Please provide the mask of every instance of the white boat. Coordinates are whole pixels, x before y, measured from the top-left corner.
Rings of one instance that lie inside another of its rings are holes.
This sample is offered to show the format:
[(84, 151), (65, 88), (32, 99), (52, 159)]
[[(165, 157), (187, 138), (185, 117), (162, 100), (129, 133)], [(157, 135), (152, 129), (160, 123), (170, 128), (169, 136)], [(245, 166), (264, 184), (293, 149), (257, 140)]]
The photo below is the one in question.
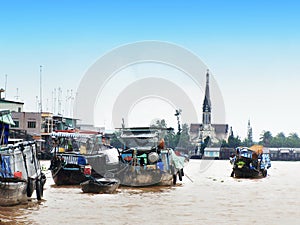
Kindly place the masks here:
[(15, 144), (8, 144), (9, 126), (14, 124), (9, 110), (0, 110), (0, 127), (1, 135), (0, 158), (0, 205), (3, 206), (16, 205), (26, 201), (32, 196), (34, 190), (36, 190), (36, 196), (39, 201), (43, 195), (43, 187), (46, 180), (45, 175), (41, 171), (40, 163), (37, 158), (37, 152), (36, 143), (32, 141), (18, 142)]

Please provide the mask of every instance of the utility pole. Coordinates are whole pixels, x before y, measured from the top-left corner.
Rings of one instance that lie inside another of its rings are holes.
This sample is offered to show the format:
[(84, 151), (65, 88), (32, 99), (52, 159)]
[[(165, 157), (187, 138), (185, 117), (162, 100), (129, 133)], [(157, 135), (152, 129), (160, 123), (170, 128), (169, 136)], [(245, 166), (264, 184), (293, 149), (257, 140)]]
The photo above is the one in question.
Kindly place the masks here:
[(180, 134), (182, 129), (181, 130), (180, 117), (182, 111), (183, 110), (179, 109), (175, 111), (177, 112), (174, 114), (177, 118), (178, 126), (178, 130), (177, 134)]
[(40, 112), (42, 112), (42, 65), (40, 65)]
[(19, 91), (17, 87), (16, 91), (16, 95), (15, 98), (18, 102), (19, 98)]
[(61, 102), (62, 94), (62, 90), (59, 86), (58, 91), (58, 115), (62, 115), (61, 108)]
[(36, 109), (38, 113), (39, 109), (39, 104), (40, 106), (38, 96), (36, 96)]
[(7, 73), (5, 76), (5, 94), (4, 99), (6, 99), (7, 87)]

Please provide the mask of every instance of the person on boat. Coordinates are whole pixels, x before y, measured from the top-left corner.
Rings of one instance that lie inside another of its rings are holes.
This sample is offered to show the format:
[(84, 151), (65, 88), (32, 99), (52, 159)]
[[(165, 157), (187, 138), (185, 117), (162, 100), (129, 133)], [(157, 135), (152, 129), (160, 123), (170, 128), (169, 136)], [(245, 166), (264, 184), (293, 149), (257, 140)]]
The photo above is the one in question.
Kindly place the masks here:
[(79, 147), (75, 139), (72, 139), (72, 147), (74, 151), (79, 151)]
[(158, 149), (160, 149), (160, 150), (165, 148), (165, 142), (163, 138), (162, 138), (159, 143), (158, 145)]
[(144, 158), (142, 156), (140, 159), (140, 167), (143, 168), (144, 168), (145, 162)]
[(74, 150), (73, 149), (73, 148), (71, 139), (69, 137), (68, 142), (67, 148), (69, 152)]
[(137, 166), (138, 164), (138, 159), (135, 157), (134, 157), (132, 162), (132, 166)]
[(236, 158), (240, 158), (240, 149), (238, 148), (236, 148)]

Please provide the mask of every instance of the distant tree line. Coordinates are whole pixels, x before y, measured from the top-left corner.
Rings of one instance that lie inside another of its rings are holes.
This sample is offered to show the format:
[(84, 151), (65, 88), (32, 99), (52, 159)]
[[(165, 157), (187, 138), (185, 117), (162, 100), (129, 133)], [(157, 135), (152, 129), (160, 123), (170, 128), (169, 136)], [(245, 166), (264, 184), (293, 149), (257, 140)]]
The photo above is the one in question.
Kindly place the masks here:
[(296, 148), (300, 148), (300, 139), (297, 133), (291, 133), (287, 136), (282, 132), (278, 133), (277, 135), (273, 137), (270, 131), (263, 131), (260, 138), (259, 144), (262, 144), (263, 146), (270, 147), (285, 147)]
[(269, 131), (263, 131), (261, 135), (260, 134), (260, 138), (259, 142), (254, 142), (252, 138), (252, 135), (247, 137), (242, 141), (240, 137), (238, 136), (234, 136), (232, 129), (231, 130), (227, 141), (223, 140), (221, 144), (223, 148), (224, 147), (230, 147), (235, 148), (239, 146), (245, 146), (249, 147), (253, 145), (254, 144), (258, 144), (262, 145), (266, 147), (272, 147), (276, 148), (285, 147), (296, 148), (300, 148), (300, 139), (297, 133), (291, 133), (287, 136), (282, 132), (278, 133), (276, 136), (272, 136), (271, 132)]
[[(235, 148), (239, 146), (244, 146), (249, 147), (255, 144), (259, 144), (268, 147), (280, 148), (281, 147), (300, 148), (300, 139), (297, 133), (290, 133), (287, 137), (282, 131), (273, 137), (270, 131), (263, 131), (258, 142), (253, 141), (252, 134), (252, 130), (248, 133), (247, 137), (243, 140), (237, 135), (236, 137), (234, 134), (232, 128), (230, 130), (228, 139), (220, 141), (220, 143), (210, 143), (210, 140), (208, 138), (206, 141), (201, 147), (205, 148), (206, 146), (217, 147), (219, 146), (224, 147)], [(169, 130), (165, 130), (163, 135), (166, 147), (170, 148), (175, 149), (181, 148), (192, 152), (195, 148), (190, 141), (189, 128), (188, 124), (183, 124), (181, 127), (181, 131), (175, 133), (173, 129)], [(119, 138), (120, 133), (116, 132), (111, 140), (111, 145), (118, 148), (123, 148), (122, 143)], [(150, 127), (157, 128), (167, 128), (166, 121), (163, 119), (154, 121)], [(203, 151), (205, 149), (200, 149)]]

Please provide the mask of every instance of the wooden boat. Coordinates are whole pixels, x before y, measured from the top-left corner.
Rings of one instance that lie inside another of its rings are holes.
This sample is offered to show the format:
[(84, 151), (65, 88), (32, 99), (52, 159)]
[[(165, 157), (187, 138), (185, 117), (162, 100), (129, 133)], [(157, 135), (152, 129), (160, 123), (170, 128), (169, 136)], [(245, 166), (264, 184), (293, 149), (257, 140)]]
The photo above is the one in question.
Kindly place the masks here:
[(84, 171), (86, 163), (84, 157), (74, 153), (69, 153), (67, 154), (57, 154), (51, 161), (50, 169), (52, 174), (52, 177), (56, 185), (75, 185), (79, 184), (87, 179), (85, 174)]
[(15, 144), (8, 144), (9, 126), (14, 124), (9, 111), (5, 110), (6, 111), (0, 111), (0, 124), (1, 136), (0, 159), (0, 205), (3, 206), (16, 205), (27, 201), (32, 195), (35, 189), (37, 199), (41, 200), (43, 193), (43, 187), (46, 180), (45, 175), (41, 171), (40, 163), (37, 158), (37, 152), (36, 143), (31, 141), (29, 142), (19, 142)]
[[(174, 185), (177, 181), (177, 177), (182, 181), (184, 162), (184, 157), (177, 156), (173, 150), (169, 148), (165, 148), (165, 144), (163, 138), (163, 133), (169, 129), (162, 129), (146, 127), (141, 127), (137, 128), (121, 128), (120, 141), (121, 139), (125, 147), (117, 153), (119, 153), (118, 158), (119, 162), (113, 169), (112, 165), (108, 170), (116, 178), (120, 179), (121, 185), (137, 187), (157, 185)], [(113, 152), (113, 149), (109, 150)]]
[[(92, 135), (87, 135), (75, 133), (64, 132), (60, 131), (61, 132), (53, 133), (53, 137), (55, 138), (55, 146), (53, 150), (53, 157), (51, 161), (50, 169), (52, 174), (52, 177), (56, 185), (78, 185), (84, 181), (88, 180), (88, 176), (92, 174), (97, 177), (97, 175), (88, 163), (87, 158), (94, 159), (92, 158), (106, 157), (102, 154), (88, 154), (91, 147), (89, 141)], [(78, 142), (79, 139), (83, 139), (84, 145)]]
[(52, 175), (52, 177), (56, 185), (78, 185), (84, 181), (88, 180), (88, 176), (93, 175), (99, 178), (99, 175), (92, 168), (87, 161), (88, 156), (92, 161), (92, 158), (102, 158), (106, 157), (102, 154), (92, 155), (84, 155), (76, 153), (58, 153), (52, 158), (50, 168)]
[(119, 186), (120, 182), (118, 179), (112, 178), (100, 178), (96, 179), (92, 177), (90, 179), (80, 184), (83, 192), (86, 193), (105, 193), (110, 194), (116, 191), (116, 190)]
[(266, 177), (267, 175), (267, 169), (271, 168), (271, 163), (269, 155), (266, 148), (265, 150), (262, 146), (255, 145), (249, 148), (244, 147), (240, 147), (236, 149), (236, 155), (230, 159), (233, 166), (233, 169), (231, 175), (232, 177), (241, 178), (259, 178)]

